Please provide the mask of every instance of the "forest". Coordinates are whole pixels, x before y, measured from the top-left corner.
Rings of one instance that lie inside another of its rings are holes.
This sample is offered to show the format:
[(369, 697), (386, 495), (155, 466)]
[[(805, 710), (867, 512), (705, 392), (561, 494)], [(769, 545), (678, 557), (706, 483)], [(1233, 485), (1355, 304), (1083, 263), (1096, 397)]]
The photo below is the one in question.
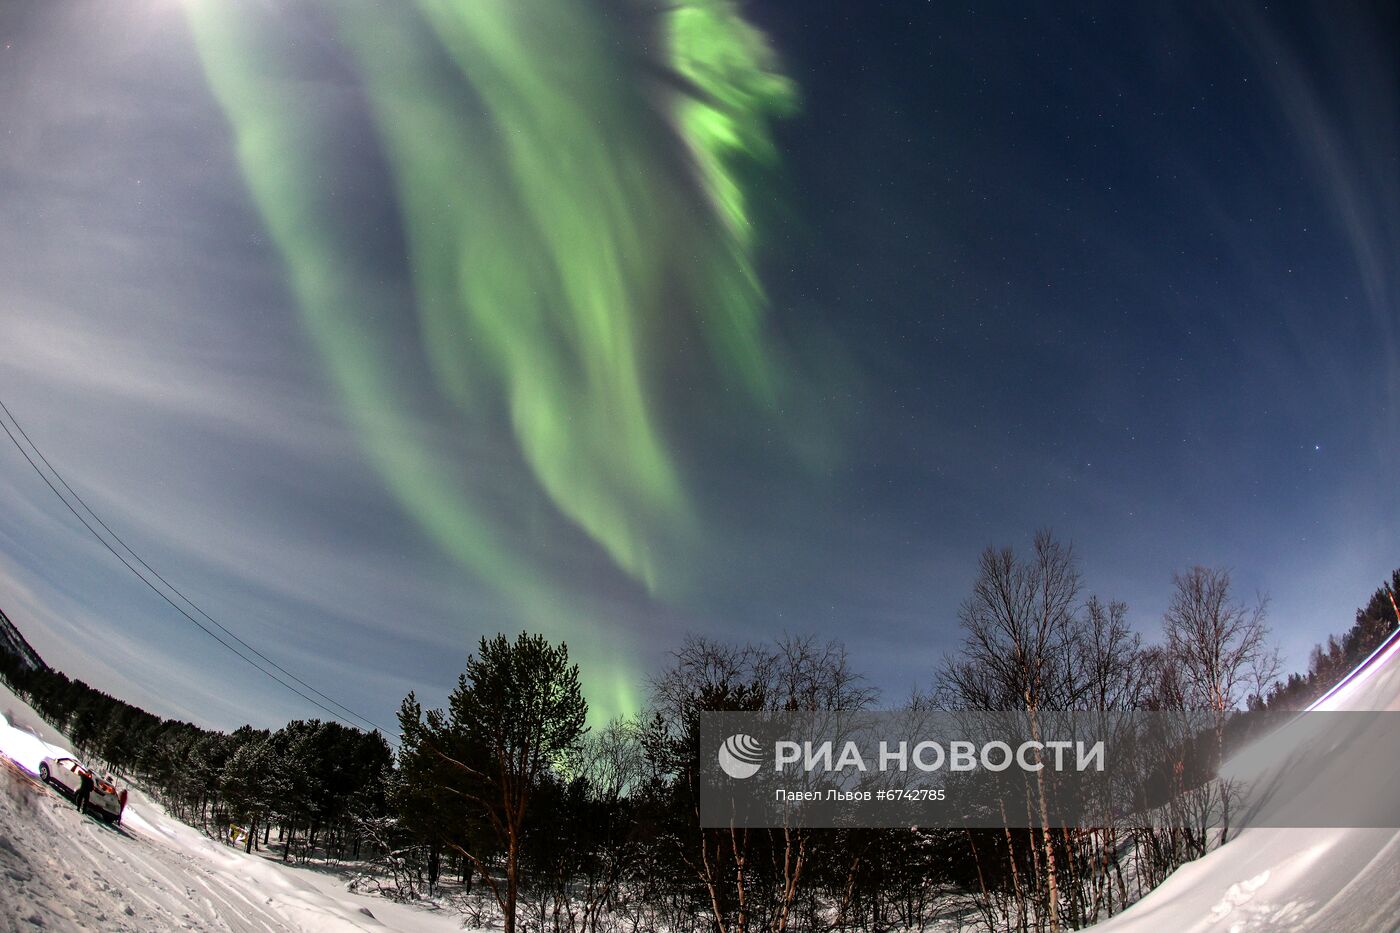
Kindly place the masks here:
[(1242, 598), (1227, 570), (1195, 567), (1176, 574), (1168, 608), (1149, 639), (1122, 602), (1086, 593), (1071, 545), (1042, 532), (1027, 553), (988, 548), (958, 618), (961, 648), (931, 663), (928, 690), (893, 703), (853, 665), (843, 644), (799, 635), (740, 645), (687, 637), (651, 677), (645, 712), (591, 729), (578, 671), (565, 645), (530, 633), (481, 639), (443, 707), (427, 707), (412, 693), (402, 701), (397, 741), (332, 721), (293, 721), (273, 731), (246, 726), (226, 733), (156, 716), (58, 672), (0, 651), (0, 676), (42, 716), (72, 739), (78, 752), (147, 791), (182, 819), (229, 844), (279, 860), (340, 865), (359, 887), (399, 900), (433, 900), (464, 912), (464, 919), (516, 931), (916, 931), (954, 918), (961, 929), (1026, 930), (1076, 929), (1115, 914), (1229, 833), (1185, 828), (1006, 829), (701, 830), (698, 821), (698, 714), (710, 710), (851, 710), (904, 707), (982, 710), (1298, 710), (1321, 695), (1395, 631), (1400, 568), (1358, 609), (1351, 627), (1314, 648), (1306, 670), (1281, 678), (1264, 596)]

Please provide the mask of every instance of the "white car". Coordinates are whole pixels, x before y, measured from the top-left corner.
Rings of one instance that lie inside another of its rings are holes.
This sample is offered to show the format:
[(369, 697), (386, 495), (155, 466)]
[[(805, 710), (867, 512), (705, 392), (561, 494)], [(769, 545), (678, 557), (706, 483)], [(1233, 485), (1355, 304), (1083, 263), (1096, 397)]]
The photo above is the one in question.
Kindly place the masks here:
[(43, 782), (53, 785), (74, 799), (79, 792), (84, 774), (93, 782), (86, 809), (97, 814), (109, 823), (119, 823), (127, 800), (127, 791), (118, 790), (111, 775), (99, 776), (72, 757), (45, 757), (39, 767), (39, 776)]

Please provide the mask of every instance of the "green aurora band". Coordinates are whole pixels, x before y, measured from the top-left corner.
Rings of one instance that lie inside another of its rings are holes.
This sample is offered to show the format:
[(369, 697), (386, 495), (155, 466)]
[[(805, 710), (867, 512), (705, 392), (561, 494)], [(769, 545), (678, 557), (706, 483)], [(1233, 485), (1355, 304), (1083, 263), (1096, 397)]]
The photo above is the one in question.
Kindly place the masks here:
[[(395, 187), (424, 363), (439, 396), (469, 432), (505, 424), (540, 493), (629, 577), (657, 598), (681, 588), (688, 542), (699, 532), (697, 515), (659, 416), (653, 348), (669, 316), (687, 312), (720, 382), (764, 417), (775, 417), (791, 386), (763, 333), (765, 297), (754, 267), (756, 240), (746, 183), (777, 158), (768, 124), (796, 107), (795, 87), (778, 72), (770, 46), (728, 0), (423, 0), (399, 3), (318, 1), (360, 83)], [(588, 620), (513, 541), (515, 530), (405, 427), (417, 403), (384, 361), (378, 315), (403, 316), (364, 275), (325, 166), (336, 128), (296, 75), (302, 49), (273, 13), (219, 0), (193, 0), (187, 14), (211, 89), (233, 132), (237, 160), (254, 202), (283, 262), (303, 319), (371, 459), (402, 506), (449, 555), (507, 596), (528, 625), (568, 640), (583, 669), (595, 721), (637, 710), (637, 663), (597, 620)], [(654, 24), (654, 43), (619, 44), (604, 9)]]

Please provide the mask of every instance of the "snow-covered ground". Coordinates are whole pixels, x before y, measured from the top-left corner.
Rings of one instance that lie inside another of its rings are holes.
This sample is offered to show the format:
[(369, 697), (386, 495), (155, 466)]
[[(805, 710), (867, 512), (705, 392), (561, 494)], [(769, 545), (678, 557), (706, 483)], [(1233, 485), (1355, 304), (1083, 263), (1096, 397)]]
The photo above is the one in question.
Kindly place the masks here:
[[(1293, 931), (1400, 931), (1400, 833), (1392, 829), (1287, 829), (1245, 828), (1226, 845), (1177, 870), (1164, 883), (1124, 913), (1093, 928), (1110, 933)], [(1400, 710), (1400, 639), (1395, 639), (1353, 678), (1315, 706), (1324, 710)], [(1368, 749), (1341, 747), (1334, 752), (1347, 766), (1378, 769), (1384, 793), (1400, 794), (1400, 761), (1369, 761)], [(1311, 776), (1286, 789), (1296, 799), (1330, 792), (1324, 781)]]
[[(109, 827), (94, 818), (79, 816), (71, 803), (33, 778), (41, 758), (70, 744), (0, 685), (0, 908), (0, 930), (203, 931), (462, 930), (460, 914), (402, 905), (346, 891), (344, 877), (314, 869), (289, 866), (218, 843), (177, 820), (139, 791), (133, 791), (122, 827)], [(1400, 832), (1390, 830), (1245, 828), (1225, 846), (1182, 868), (1125, 913), (1095, 928), (1112, 933), (1157, 933), (1161, 931), (1400, 931)], [(1319, 703), (1321, 709), (1400, 710), (1400, 639), (1396, 639), (1355, 678)], [(1367, 762), (1367, 749), (1343, 748), (1338, 751), (1353, 766), (1385, 769), (1392, 776), (1386, 792), (1400, 793), (1400, 762)], [(1326, 794), (1328, 787), (1291, 787), (1292, 794)]]
[(218, 843), (176, 819), (139, 791), (133, 790), (121, 827), (111, 827), (92, 817), (80, 816), (72, 803), (34, 778), (40, 760), (54, 749), (66, 754), (69, 743), (0, 685), (0, 816), (0, 931), (64, 930), (123, 931), (336, 931), (345, 930), (462, 931), (461, 915), (395, 904), (385, 899), (348, 893), (343, 877), (315, 869), (289, 866)]

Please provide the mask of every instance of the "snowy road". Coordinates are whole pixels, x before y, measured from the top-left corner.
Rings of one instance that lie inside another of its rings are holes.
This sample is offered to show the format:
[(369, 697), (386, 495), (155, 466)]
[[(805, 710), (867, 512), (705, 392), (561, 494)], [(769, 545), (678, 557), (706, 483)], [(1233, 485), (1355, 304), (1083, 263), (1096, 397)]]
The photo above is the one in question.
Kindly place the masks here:
[(0, 800), (0, 868), (7, 884), (1, 898), (9, 908), (7, 929), (196, 930), (258, 931), (295, 929), (269, 909), (266, 897), (257, 902), (243, 885), (234, 883), (176, 848), (161, 845), (142, 832), (108, 826), (93, 818), (79, 815), (72, 804), (13, 767), (4, 768)]
[(336, 931), (345, 930), (462, 931), (461, 918), (347, 892), (340, 877), (311, 869), (287, 866), (220, 844), (175, 819), (141, 793), (133, 790), (122, 827), (110, 827), (93, 817), (79, 815), (73, 804), (33, 776), (39, 761), (53, 746), (63, 749), (68, 744), (9, 692), (0, 687), (0, 754), (0, 931), (69, 930), (118, 931), (125, 933), (184, 930), (215, 931)]

